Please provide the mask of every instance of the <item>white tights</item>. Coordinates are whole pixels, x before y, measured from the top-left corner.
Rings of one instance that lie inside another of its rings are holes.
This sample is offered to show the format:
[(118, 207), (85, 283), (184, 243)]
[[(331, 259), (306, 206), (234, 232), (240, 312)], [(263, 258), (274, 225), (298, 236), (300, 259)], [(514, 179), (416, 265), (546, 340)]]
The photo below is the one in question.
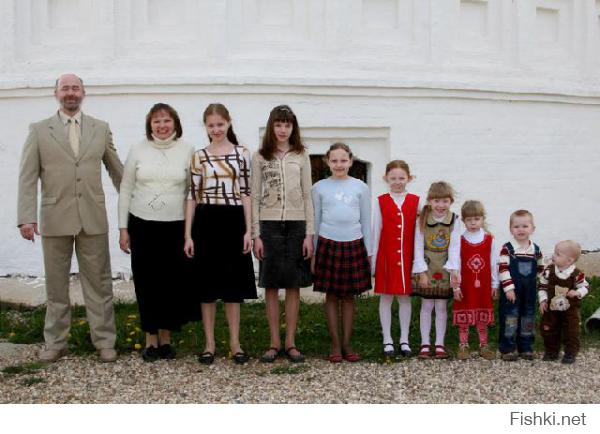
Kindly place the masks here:
[(436, 333), (436, 341), (435, 345), (444, 345), (447, 317), (447, 299), (427, 299), (423, 298), (422, 301), (420, 313), (420, 320), (421, 342), (422, 345), (430, 345), (430, 337), (432, 316), (432, 312), (435, 306), (436, 319), (435, 323)]
[[(384, 344), (390, 343), (393, 344), (393, 340), (391, 334), (391, 313), (394, 295), (382, 294), (380, 297), (379, 310), (379, 314), (382, 330)], [(399, 305), (400, 340), (400, 344), (404, 343), (408, 344), (411, 315), (411, 300), (409, 295), (403, 295), (398, 297)], [(408, 349), (406, 345), (402, 349)]]

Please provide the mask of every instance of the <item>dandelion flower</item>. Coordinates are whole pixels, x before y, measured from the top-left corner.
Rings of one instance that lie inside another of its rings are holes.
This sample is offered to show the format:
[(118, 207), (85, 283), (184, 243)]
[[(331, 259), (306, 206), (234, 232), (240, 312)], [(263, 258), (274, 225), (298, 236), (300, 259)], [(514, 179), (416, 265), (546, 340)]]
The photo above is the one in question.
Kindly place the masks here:
[(131, 338), (127, 338), (126, 341), (128, 342), (132, 342), (132, 339)]
[(134, 347), (137, 351), (138, 350), (142, 348), (141, 344), (137, 343), (134, 345)]
[(86, 320), (85, 319), (81, 319), (79, 322), (79, 325), (84, 325), (86, 324)]

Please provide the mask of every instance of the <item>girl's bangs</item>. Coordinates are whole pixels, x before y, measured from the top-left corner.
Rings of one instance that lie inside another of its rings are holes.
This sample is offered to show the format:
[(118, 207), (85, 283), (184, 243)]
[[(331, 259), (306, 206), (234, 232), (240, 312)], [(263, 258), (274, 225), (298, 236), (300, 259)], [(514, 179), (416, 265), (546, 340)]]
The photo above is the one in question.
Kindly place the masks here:
[(453, 192), (448, 190), (442, 189), (437, 189), (433, 191), (429, 191), (427, 196), (427, 200), (440, 199), (450, 198), (453, 202), (454, 201), (454, 197)]
[(287, 123), (294, 124), (294, 114), (290, 110), (284, 109), (280, 109), (273, 112), (273, 122), (283, 122)]

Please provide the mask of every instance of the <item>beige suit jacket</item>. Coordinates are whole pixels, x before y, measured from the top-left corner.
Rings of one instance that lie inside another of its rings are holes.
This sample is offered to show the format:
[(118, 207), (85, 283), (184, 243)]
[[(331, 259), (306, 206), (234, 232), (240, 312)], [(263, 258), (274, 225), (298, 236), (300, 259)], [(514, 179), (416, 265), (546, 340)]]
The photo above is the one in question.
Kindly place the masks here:
[(101, 176), (101, 161), (105, 165), (115, 187), (118, 191), (123, 171), (123, 167), (112, 141), (112, 136), (108, 123), (83, 114), (81, 125), (81, 137), (79, 155), (75, 156), (65, 133), (65, 128), (57, 114), (47, 119), (30, 125), (30, 131), (22, 152), (19, 176), (18, 207), (18, 225), (38, 222), (38, 179), (41, 180), (41, 192), (40, 231), (43, 236), (54, 236), (77, 235), (81, 230), (90, 235), (103, 234), (109, 232)]

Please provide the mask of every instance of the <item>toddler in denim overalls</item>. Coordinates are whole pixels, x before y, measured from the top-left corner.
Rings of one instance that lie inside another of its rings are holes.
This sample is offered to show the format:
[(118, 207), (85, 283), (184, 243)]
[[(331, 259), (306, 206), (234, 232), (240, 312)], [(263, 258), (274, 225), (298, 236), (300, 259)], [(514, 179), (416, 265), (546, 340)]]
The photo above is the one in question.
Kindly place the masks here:
[(510, 230), (514, 239), (504, 244), (500, 252), (499, 267), (499, 275), (502, 288), (499, 305), (499, 337), (498, 346), (503, 360), (512, 361), (520, 357), (527, 360), (533, 360), (533, 348), (535, 324), (535, 315), (537, 292), (537, 277), (543, 270), (543, 258), (540, 248), (529, 239), (535, 228), (532, 214), (525, 210), (519, 210), (510, 215)]

